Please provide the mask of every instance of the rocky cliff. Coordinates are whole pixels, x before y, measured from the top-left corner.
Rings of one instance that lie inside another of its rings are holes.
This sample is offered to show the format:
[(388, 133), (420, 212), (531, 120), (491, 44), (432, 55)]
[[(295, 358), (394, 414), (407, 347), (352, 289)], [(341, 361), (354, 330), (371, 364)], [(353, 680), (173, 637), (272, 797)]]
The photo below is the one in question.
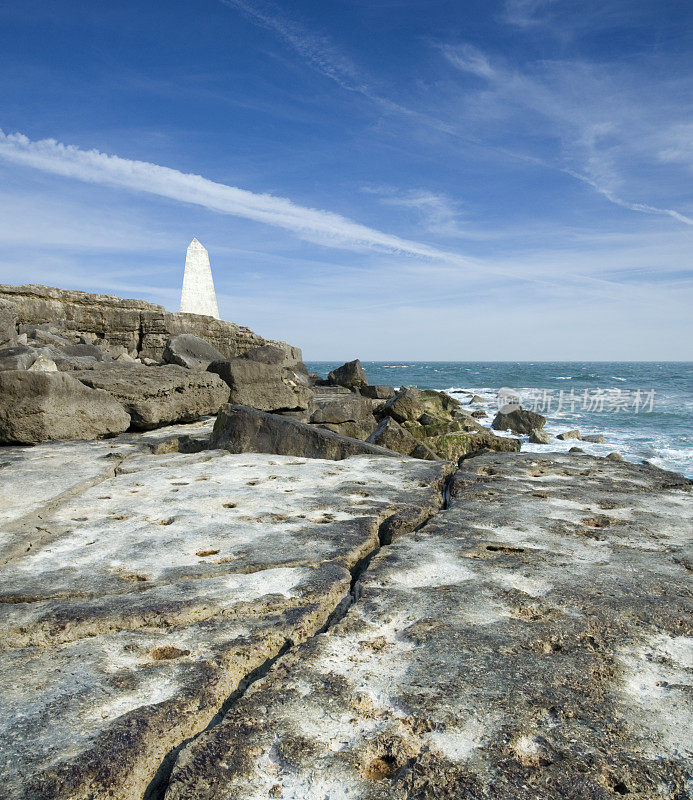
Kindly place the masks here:
[[(167, 340), (175, 335), (185, 333), (197, 335), (211, 343), (227, 358), (233, 358), (252, 348), (266, 344), (267, 340), (245, 327), (229, 322), (199, 315), (167, 312), (162, 306), (135, 299), (124, 299), (111, 295), (104, 295), (37, 285), (0, 285), (0, 300), (14, 304), (15, 324), (20, 335), (27, 328), (54, 323), (64, 330), (87, 336), (113, 346), (121, 346), (133, 357), (161, 360)], [(0, 332), (7, 327), (10, 310), (3, 302), (0, 306)], [(301, 361), (301, 351), (286, 344), (272, 342), (294, 352), (295, 360)]]

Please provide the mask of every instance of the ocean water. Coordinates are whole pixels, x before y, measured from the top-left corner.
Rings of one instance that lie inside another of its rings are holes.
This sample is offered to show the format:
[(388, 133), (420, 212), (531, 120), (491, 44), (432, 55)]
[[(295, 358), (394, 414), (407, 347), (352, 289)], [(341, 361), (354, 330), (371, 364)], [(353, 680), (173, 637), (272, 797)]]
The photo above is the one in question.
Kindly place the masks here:
[[(479, 423), (489, 426), (498, 408), (498, 391), (502, 388), (516, 390), (524, 407), (536, 410), (547, 418), (545, 430), (553, 434), (577, 428), (583, 435), (602, 434), (605, 438), (605, 444), (555, 440), (550, 446), (532, 445), (523, 436), (522, 451), (566, 451), (577, 445), (589, 453), (602, 456), (615, 451), (628, 460), (638, 463), (644, 460), (657, 466), (693, 477), (693, 362), (393, 362), (362, 362), (370, 383), (444, 390), (468, 405), (471, 393), (484, 397), (487, 402), (470, 408), (484, 408), (489, 415)], [(324, 376), (340, 362), (306, 362), (309, 370)]]

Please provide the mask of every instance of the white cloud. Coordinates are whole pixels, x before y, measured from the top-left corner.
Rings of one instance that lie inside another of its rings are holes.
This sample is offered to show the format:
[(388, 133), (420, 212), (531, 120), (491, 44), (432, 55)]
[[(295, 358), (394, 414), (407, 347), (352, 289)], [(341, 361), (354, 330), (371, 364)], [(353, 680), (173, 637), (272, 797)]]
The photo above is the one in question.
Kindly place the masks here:
[(245, 218), (288, 230), (303, 239), (330, 247), (396, 253), (452, 262), (460, 266), (470, 266), (472, 262), (458, 254), (445, 252), (421, 243), (394, 236), (355, 222), (335, 213), (301, 206), (288, 199), (267, 194), (259, 194), (151, 163), (126, 159), (92, 150), (88, 151), (50, 139), (33, 141), (21, 134), (6, 134), (0, 130), (0, 158), (46, 172), (91, 183), (104, 184), (202, 206), (214, 211)]
[(524, 28), (534, 26), (539, 24), (543, 21), (539, 14), (553, 4), (557, 0), (506, 0), (505, 6), (502, 19), (509, 24)]
[(460, 223), (460, 203), (443, 194), (435, 193), (425, 189), (415, 189), (403, 191), (385, 187), (364, 187), (364, 191), (377, 195), (383, 204), (408, 209), (414, 210), (420, 214), (425, 229), (432, 234), (446, 236), (472, 238), (488, 237), (488, 233), (481, 234), (477, 231), (466, 230)]
[(309, 61), (320, 72), (350, 90), (361, 90), (359, 72), (351, 61), (333, 45), (327, 37), (313, 33), (297, 22), (282, 14), (270, 4), (261, 0), (256, 0), (252, 3), (242, 0), (221, 0), (223, 5), (239, 10), (257, 24), (276, 34), (302, 57)]
[(556, 139), (561, 145), (562, 159), (549, 161), (542, 157), (529, 159), (561, 171), (589, 186), (612, 203), (635, 212), (668, 216), (686, 225), (693, 225), (693, 219), (676, 210), (650, 203), (623, 198), (623, 190), (633, 165), (686, 159), (685, 128), (670, 116), (676, 113), (677, 103), (671, 103), (673, 110), (662, 100), (660, 105), (645, 106), (637, 101), (637, 82), (633, 76), (622, 76), (601, 65), (578, 61), (539, 62), (529, 71), (522, 72), (492, 61), (474, 46), (463, 44), (457, 46), (439, 45), (446, 60), (457, 69), (474, 74), (485, 80), (484, 90), (473, 98), (465, 97), (466, 107), (474, 109), (476, 125), (500, 123), (505, 132), (511, 119), (517, 137), (531, 141), (537, 128), (537, 116), (542, 120), (541, 134)]
[(463, 71), (469, 72), (483, 78), (492, 79), (496, 77), (496, 70), (492, 67), (488, 58), (477, 48), (469, 44), (462, 44), (457, 46), (445, 45), (441, 45), (440, 48), (447, 60), (454, 66)]

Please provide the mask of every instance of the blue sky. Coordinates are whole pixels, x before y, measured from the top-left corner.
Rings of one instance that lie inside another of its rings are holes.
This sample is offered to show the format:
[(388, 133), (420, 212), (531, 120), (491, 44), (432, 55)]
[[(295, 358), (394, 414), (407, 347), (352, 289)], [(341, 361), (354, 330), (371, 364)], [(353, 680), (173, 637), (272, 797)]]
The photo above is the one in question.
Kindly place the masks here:
[(195, 235), (209, 249), (222, 317), (301, 346), (307, 359), (535, 360), (574, 359), (691, 359), (693, 295), (693, 116), (692, 5), (672, 0), (466, 0), (172, 0), (166, 3), (25, 0), (0, 7), (0, 283), (39, 283), (145, 298), (177, 311), (186, 245)]

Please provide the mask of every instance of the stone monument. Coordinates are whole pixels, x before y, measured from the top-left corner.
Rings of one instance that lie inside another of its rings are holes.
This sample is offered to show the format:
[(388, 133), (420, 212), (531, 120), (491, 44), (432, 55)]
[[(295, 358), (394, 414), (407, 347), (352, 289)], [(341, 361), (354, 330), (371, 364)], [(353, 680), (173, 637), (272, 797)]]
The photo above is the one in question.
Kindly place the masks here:
[(181, 295), (180, 312), (210, 316), (219, 319), (219, 314), (212, 276), (208, 252), (204, 246), (194, 237), (187, 249), (185, 268)]

